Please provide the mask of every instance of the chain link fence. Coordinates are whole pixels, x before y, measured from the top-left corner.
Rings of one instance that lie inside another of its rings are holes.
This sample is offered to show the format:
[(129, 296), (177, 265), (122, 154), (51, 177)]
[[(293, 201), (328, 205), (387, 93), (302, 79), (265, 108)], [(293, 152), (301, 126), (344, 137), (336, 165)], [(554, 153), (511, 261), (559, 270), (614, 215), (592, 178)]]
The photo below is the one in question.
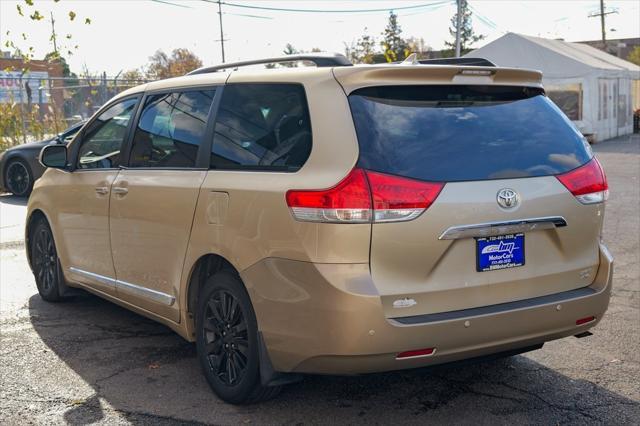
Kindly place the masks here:
[(54, 136), (73, 124), (88, 118), (113, 96), (127, 89), (148, 81), (140, 79), (131, 80), (105, 76), (73, 77), (50, 77), (46, 73), (32, 72), (26, 74), (2, 71), (0, 75), (0, 152), (12, 146)]

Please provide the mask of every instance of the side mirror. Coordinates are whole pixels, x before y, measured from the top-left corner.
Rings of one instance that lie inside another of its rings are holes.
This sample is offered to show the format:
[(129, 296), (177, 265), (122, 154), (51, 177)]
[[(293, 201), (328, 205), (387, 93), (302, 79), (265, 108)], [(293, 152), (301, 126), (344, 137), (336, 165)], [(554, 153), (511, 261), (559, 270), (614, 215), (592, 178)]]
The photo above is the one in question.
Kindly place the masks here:
[(43, 166), (52, 168), (67, 169), (67, 149), (65, 145), (57, 144), (52, 144), (44, 147), (40, 153), (40, 162)]

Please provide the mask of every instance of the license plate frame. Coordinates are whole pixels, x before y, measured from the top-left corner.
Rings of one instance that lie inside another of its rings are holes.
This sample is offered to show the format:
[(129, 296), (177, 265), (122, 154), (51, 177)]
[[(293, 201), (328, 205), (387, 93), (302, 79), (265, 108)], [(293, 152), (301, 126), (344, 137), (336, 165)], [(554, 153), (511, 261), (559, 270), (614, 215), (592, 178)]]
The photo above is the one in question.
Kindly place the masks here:
[(485, 237), (475, 237), (476, 257), (476, 268), (477, 272), (484, 272), (515, 268), (520, 267), (525, 265), (525, 233), (515, 233), (502, 235)]

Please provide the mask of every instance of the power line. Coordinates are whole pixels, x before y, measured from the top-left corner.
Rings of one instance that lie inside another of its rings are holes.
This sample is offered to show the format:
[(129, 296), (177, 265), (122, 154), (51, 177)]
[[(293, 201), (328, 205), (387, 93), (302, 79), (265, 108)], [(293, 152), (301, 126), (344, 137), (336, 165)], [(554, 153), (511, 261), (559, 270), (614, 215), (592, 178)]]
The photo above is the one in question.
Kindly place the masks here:
[(491, 28), (495, 29), (499, 29), (498, 28), (494, 21), (493, 21), (479, 12), (479, 11), (470, 4), (468, 3), (470, 9), (478, 18), (478, 19)]
[[(451, 0), (444, 1), (441, 1), (408, 6), (394, 7), (371, 9), (344, 9), (340, 10), (322, 9), (307, 9), (285, 8), (252, 5), (248, 4), (239, 4), (222, 1), (223, 5), (231, 7), (252, 9), (261, 10), (286, 12), (309, 13), (355, 13), (378, 12), (386, 12), (391, 11), (415, 9), (433, 6), (451, 2)], [(201, 0), (199, 1), (210, 3), (218, 3), (218, 0)]]
[(237, 13), (225, 12), (222, 14), (226, 15), (237, 16), (254, 18), (270, 20), (271, 20), (275, 19), (272, 17), (262, 16), (258, 15), (246, 14)]
[(163, 4), (179, 7), (186, 8), (190, 8), (192, 7), (182, 4), (175, 3), (164, 0), (148, 0), (150, 1)]

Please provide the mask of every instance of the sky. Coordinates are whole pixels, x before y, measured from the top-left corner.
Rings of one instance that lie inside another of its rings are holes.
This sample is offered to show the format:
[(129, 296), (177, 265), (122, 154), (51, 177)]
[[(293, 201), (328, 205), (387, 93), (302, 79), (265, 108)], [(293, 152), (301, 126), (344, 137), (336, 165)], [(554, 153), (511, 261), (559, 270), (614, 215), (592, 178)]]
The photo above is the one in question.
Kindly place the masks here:
[[(201, 58), (205, 65), (221, 63), (218, 5), (210, 0), (61, 0), (56, 3), (46, 0), (34, 0), (36, 7), (47, 19), (36, 22), (18, 15), (15, 5), (20, 5), (25, 12), (32, 13), (34, 8), (27, 6), (23, 0), (0, 0), (0, 41), (3, 49), (8, 36), (21, 47), (34, 46), (37, 59), (52, 50), (50, 12), (53, 12), (59, 43), (75, 52), (67, 58), (73, 72), (81, 72), (84, 66), (93, 73), (105, 72), (110, 75), (145, 65), (152, 54), (159, 49), (169, 52), (175, 48), (188, 48)], [(451, 39), (448, 29), (455, 10), (455, 0), (437, 0), (320, 1), (308, 0), (223, 0), (223, 20), (226, 60), (231, 61), (281, 55), (286, 44), (291, 43), (298, 49), (308, 51), (315, 47), (330, 52), (344, 52), (345, 44), (354, 44), (365, 31), (379, 40), (387, 22), (388, 10), (395, 8), (404, 37), (424, 38), (425, 44), (435, 49), (444, 48), (444, 42)], [(600, 19), (588, 15), (599, 10), (599, 0), (469, 0), (473, 13), (473, 25), (476, 32), (487, 37), (476, 48), (509, 32), (573, 41), (600, 39)], [(640, 0), (606, 0), (606, 8), (618, 12), (607, 16), (607, 38), (640, 37)], [(311, 9), (315, 12), (273, 11), (265, 8)], [(382, 9), (378, 11), (345, 12), (345, 10)], [(69, 21), (68, 11), (77, 13), (75, 21)], [(84, 18), (91, 18), (92, 24), (84, 25)], [(68, 34), (72, 35), (70, 42), (64, 37)], [(26, 35), (27, 41), (22, 40), (21, 33)]]

